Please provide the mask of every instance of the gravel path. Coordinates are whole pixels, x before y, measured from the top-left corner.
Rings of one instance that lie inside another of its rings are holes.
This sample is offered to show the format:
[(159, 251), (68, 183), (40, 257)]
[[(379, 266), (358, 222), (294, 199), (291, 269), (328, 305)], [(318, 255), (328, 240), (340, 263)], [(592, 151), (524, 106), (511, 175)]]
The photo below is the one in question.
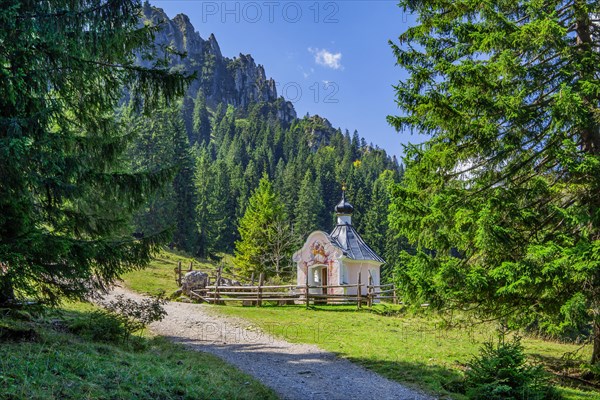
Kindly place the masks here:
[[(243, 320), (214, 314), (206, 305), (170, 302), (164, 307), (169, 314), (161, 321), (150, 325), (151, 331), (196, 350), (213, 354), (253, 376), (262, 383), (276, 391), (283, 399), (304, 400), (321, 399), (325, 400), (378, 399), (428, 400), (432, 398), (374, 373), (312, 345), (291, 343), (274, 337)], [(138, 299), (140, 295), (132, 293), (121, 288), (116, 288), (107, 296), (107, 300), (119, 294)]]

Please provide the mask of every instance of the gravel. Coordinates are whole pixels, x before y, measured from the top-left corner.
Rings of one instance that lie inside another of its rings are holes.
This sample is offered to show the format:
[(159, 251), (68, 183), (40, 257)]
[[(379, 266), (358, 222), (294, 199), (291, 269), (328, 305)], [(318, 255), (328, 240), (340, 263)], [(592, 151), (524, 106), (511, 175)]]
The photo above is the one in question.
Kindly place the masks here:
[[(150, 325), (150, 330), (175, 342), (180, 343), (194, 350), (213, 354), (249, 374), (278, 393), (281, 398), (291, 400), (380, 399), (426, 400), (431, 397), (385, 378), (313, 345), (291, 343), (268, 334), (268, 327), (261, 329), (247, 321), (240, 319), (216, 314), (208, 305), (170, 302), (165, 307), (168, 314), (163, 320)], [(116, 288), (106, 297), (109, 299), (116, 295), (121, 294), (131, 298), (140, 299), (140, 295), (132, 293), (121, 288)], [(291, 328), (290, 332), (303, 326), (300, 320), (298, 326)]]

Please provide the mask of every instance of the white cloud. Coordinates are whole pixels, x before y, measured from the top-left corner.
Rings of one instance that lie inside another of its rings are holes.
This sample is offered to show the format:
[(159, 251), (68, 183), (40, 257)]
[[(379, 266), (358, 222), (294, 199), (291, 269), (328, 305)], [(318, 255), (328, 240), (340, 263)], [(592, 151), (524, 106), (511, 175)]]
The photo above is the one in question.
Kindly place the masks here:
[(312, 53), (315, 58), (315, 62), (319, 65), (334, 69), (336, 70), (343, 69), (341, 62), (342, 57), (342, 53), (333, 53), (325, 49), (321, 49), (309, 47), (308, 51)]

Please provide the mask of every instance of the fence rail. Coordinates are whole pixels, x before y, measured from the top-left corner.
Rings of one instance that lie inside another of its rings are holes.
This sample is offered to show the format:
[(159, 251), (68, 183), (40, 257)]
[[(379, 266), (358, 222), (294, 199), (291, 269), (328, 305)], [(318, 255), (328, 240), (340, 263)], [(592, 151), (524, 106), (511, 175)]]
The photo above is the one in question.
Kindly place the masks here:
[[(393, 284), (373, 285), (373, 278), (369, 272), (368, 282), (364, 283), (360, 272), (356, 284), (330, 285), (310, 285), (307, 279), (304, 285), (264, 285), (264, 275), (260, 274), (257, 285), (243, 285), (229, 286), (221, 285), (221, 272), (219, 268), (214, 283), (200, 290), (191, 291), (191, 295), (198, 300), (213, 304), (222, 304), (226, 302), (241, 302), (245, 305), (254, 305), (259, 307), (265, 302), (276, 302), (281, 305), (286, 304), (304, 304), (308, 307), (312, 304), (356, 304), (357, 308), (361, 308), (364, 303), (370, 308), (374, 303), (384, 300), (395, 304), (399, 303), (395, 286)], [(338, 291), (343, 288), (342, 293), (329, 293), (334, 290)], [(355, 293), (347, 293), (350, 288)]]

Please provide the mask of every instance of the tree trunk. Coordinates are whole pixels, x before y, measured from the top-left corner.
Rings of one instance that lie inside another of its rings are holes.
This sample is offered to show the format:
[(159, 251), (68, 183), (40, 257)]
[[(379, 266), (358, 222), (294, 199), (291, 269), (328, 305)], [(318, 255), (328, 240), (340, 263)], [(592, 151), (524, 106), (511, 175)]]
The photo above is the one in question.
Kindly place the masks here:
[(0, 306), (3, 305), (7, 304), (14, 300), (14, 292), (11, 284), (10, 281), (4, 280), (0, 280)]
[[(589, 116), (587, 124), (583, 126), (580, 133), (582, 150), (586, 153), (596, 157), (600, 157), (600, 125), (594, 115), (599, 101), (598, 96), (591, 96), (585, 95), (581, 98), (589, 110)], [(594, 43), (592, 35), (592, 21), (587, 9), (585, 0), (576, 0), (573, 4), (576, 22), (575, 29), (577, 37), (577, 45), (581, 50), (589, 52), (593, 47)], [(592, 241), (600, 241), (600, 225), (598, 215), (600, 208), (600, 200), (597, 195), (598, 191), (596, 176), (587, 177), (590, 183), (589, 194), (581, 200), (587, 204), (589, 212), (589, 223), (588, 227), (590, 235)], [(600, 362), (600, 317), (595, 306), (593, 316), (593, 331), (592, 335), (593, 349), (591, 361), (592, 365)], [(580, 80), (590, 81), (595, 79), (595, 68), (589, 66), (580, 72)], [(591, 294), (592, 299), (597, 298), (597, 279), (593, 279)], [(598, 301), (593, 301), (596, 305)]]
[[(600, 127), (594, 115), (598, 102), (597, 96), (584, 95), (582, 98), (584, 103), (588, 107), (590, 119), (588, 123), (581, 132), (582, 144), (583, 149), (586, 153), (597, 155), (600, 151)], [(584, 1), (579, 0), (574, 3), (574, 8), (576, 23), (575, 27), (577, 38), (577, 46), (581, 49), (589, 52), (593, 48), (594, 42), (592, 36), (592, 22)], [(580, 76), (581, 80), (595, 80), (596, 69), (592, 67), (581, 71)]]
[(600, 320), (596, 319), (594, 322), (593, 337), (593, 350), (592, 354), (591, 363), (593, 365), (599, 363), (600, 363)]

